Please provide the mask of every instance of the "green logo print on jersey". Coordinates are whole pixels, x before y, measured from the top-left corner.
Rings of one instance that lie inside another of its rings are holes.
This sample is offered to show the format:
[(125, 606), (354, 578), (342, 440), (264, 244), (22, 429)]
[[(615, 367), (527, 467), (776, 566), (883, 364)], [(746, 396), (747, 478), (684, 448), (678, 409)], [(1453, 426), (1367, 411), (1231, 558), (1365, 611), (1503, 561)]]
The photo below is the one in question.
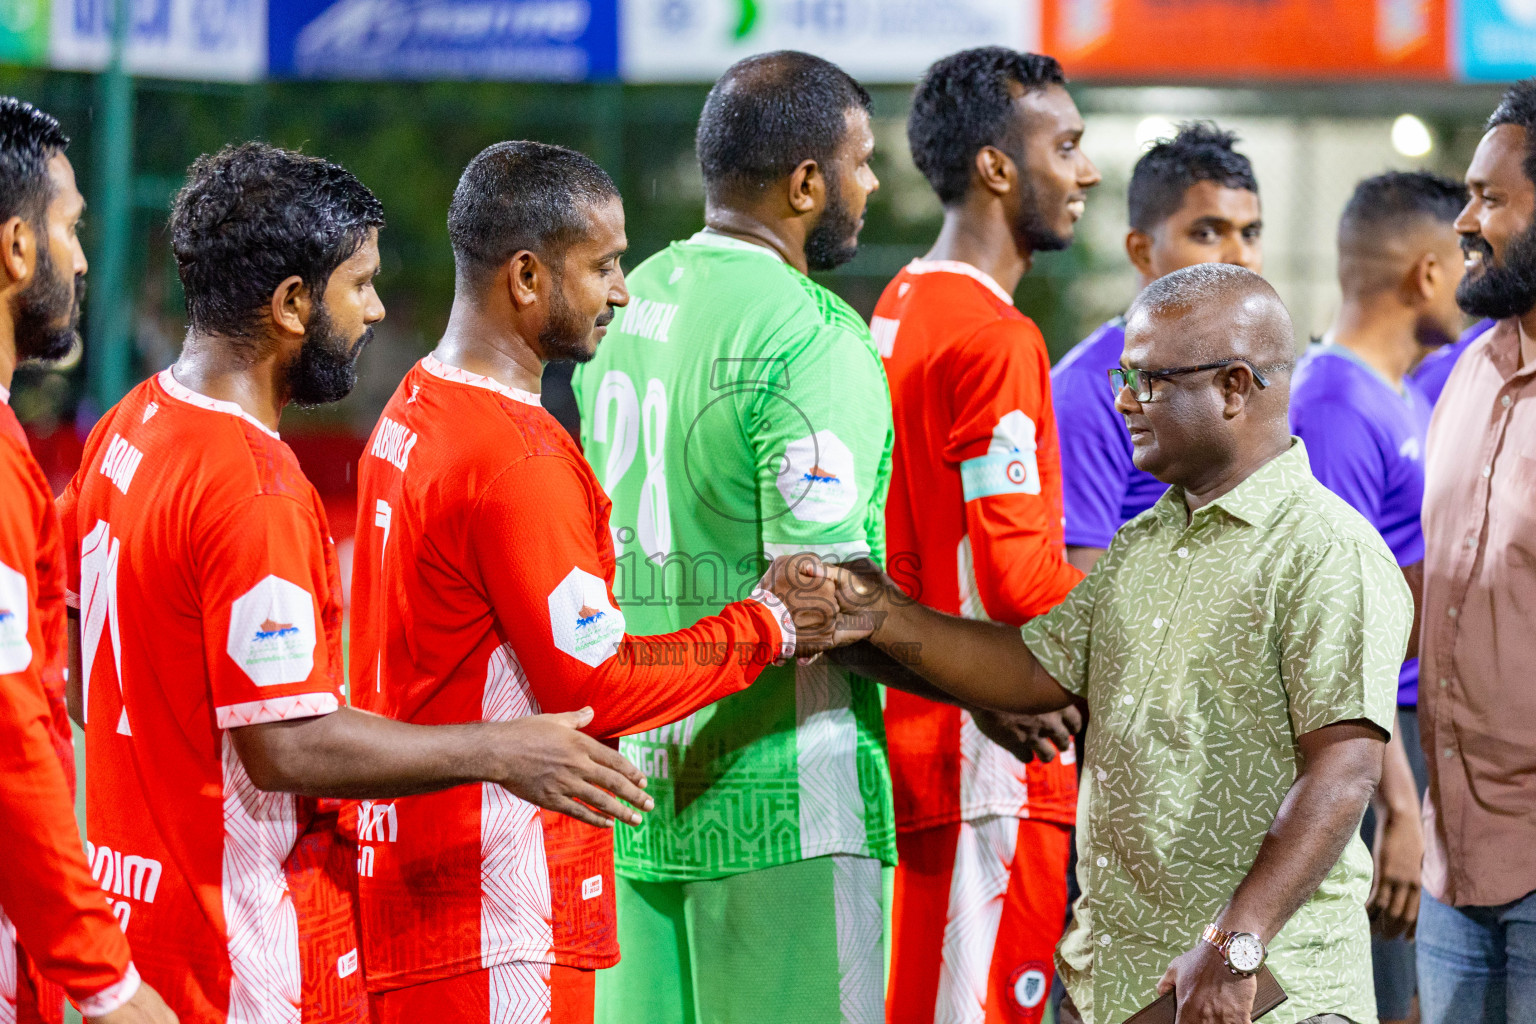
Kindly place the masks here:
[[(703, 231), (656, 254), (629, 275), (632, 304), (619, 312), (595, 359), (577, 369), (573, 383), (582, 417), (584, 449), (614, 505), (611, 521), (617, 561), (616, 593), (630, 631), (640, 635), (674, 632), (750, 593), (771, 556), (807, 550), (842, 559), (883, 554), (883, 520), (893, 434), (884, 372), (865, 325), (845, 303), (760, 247)], [(621, 751), (649, 775), (657, 806), (639, 829), (621, 829), (616, 838), (619, 873), (646, 881), (718, 877), (830, 854), (852, 854), (894, 861), (894, 825), (878, 692), (874, 683), (823, 662), (769, 668), (754, 686), (674, 724), (622, 740)]]

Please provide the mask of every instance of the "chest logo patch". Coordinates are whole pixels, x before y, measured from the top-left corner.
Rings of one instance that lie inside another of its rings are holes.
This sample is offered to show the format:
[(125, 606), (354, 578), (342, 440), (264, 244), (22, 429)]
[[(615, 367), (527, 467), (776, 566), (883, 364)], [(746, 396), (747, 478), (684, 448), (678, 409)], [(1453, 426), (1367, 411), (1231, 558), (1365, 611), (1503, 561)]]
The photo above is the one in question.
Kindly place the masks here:
[(855, 474), (855, 461), (851, 450), (829, 429), (791, 442), (786, 446), (776, 484), (795, 519), (806, 522), (835, 523), (845, 519), (855, 507), (859, 494)]
[(258, 687), (297, 683), (307, 679), (313, 670), (316, 630), (313, 598), (307, 590), (275, 575), (270, 575), (232, 603), (227, 652)]
[(579, 568), (573, 568), (548, 596), (548, 604), (553, 641), (561, 651), (594, 668), (616, 653), (626, 629), (624, 617), (609, 599), (606, 586), (598, 577)]

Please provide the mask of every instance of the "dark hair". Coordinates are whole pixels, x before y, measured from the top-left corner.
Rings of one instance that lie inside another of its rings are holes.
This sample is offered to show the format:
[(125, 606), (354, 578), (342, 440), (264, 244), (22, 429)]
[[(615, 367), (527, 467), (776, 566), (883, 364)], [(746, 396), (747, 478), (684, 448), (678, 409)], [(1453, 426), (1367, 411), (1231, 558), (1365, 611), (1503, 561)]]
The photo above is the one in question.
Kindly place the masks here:
[(1201, 181), (1211, 181), (1223, 187), (1258, 192), (1258, 185), (1249, 159), (1232, 148), (1237, 140), (1237, 133), (1219, 129), (1213, 122), (1182, 123), (1173, 138), (1160, 140), (1139, 158), (1133, 170), (1128, 190), (1129, 222), (1133, 229), (1149, 233), (1179, 209), (1188, 190)]
[(1466, 203), (1467, 191), (1464, 184), (1452, 178), (1426, 171), (1392, 171), (1364, 179), (1358, 183), (1341, 216), (1338, 241), (1343, 245), (1366, 232), (1379, 237), (1382, 232), (1397, 231), (1424, 217), (1448, 224), (1453, 223)]
[(993, 46), (964, 50), (944, 58), (931, 65), (915, 89), (907, 127), (909, 146), (915, 163), (945, 206), (960, 201), (970, 189), (974, 156), (984, 146), (996, 146), (1016, 155), (1022, 151), (1022, 138), (1014, 138), (1014, 100), (1009, 85), (1020, 85), (1028, 92), (1066, 83), (1060, 64), (1050, 56), (1019, 52), (1005, 47)]
[(696, 132), (696, 150), (708, 195), (742, 190), (780, 180), (806, 159), (828, 166), (847, 135), (847, 112), (855, 108), (869, 110), (872, 102), (867, 91), (841, 68), (819, 57), (796, 51), (776, 51), (746, 58), (731, 66), (712, 87), (705, 101)]
[(275, 289), (287, 277), (297, 275), (318, 302), (332, 273), (363, 245), (369, 229), (384, 226), (383, 208), (371, 191), (346, 169), (325, 160), (257, 142), (249, 142), (200, 156), (190, 167), (187, 181), (175, 198), (170, 219), (171, 244), (185, 292), (188, 316), (193, 330), (244, 339), (256, 333)]
[(1505, 124), (1517, 125), (1525, 129), (1527, 134), (1527, 153), (1521, 167), (1529, 181), (1536, 182), (1536, 78), (1527, 78), (1516, 82), (1505, 92), (1495, 110), (1489, 118), (1486, 127), (1487, 131)]
[(528, 250), (551, 262), (556, 273), (565, 249), (587, 230), (586, 206), (620, 195), (609, 175), (586, 155), (563, 147), (528, 141), (506, 141), (485, 148), (468, 164), (458, 183), (449, 208), (448, 229), (460, 282), (473, 286), (521, 250)]
[(47, 165), (52, 158), (65, 150), (70, 141), (54, 117), (15, 97), (3, 96), (0, 100), (0, 221), (19, 215), (33, 224), (39, 223), (51, 197), (51, 185)]

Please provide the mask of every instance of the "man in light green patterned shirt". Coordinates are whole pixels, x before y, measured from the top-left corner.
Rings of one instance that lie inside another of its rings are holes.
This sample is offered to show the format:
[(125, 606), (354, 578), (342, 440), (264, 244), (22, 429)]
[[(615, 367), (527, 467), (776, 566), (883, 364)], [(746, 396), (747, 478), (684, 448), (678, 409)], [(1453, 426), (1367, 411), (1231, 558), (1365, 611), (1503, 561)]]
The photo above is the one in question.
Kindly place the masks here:
[[(1412, 615), (1412, 599), (1389, 552), (1369, 523), (1311, 477), (1303, 444), (1289, 435), (1286, 412), (1293, 347), (1291, 322), (1274, 291), (1252, 272), (1229, 266), (1196, 266), (1150, 285), (1130, 311), (1116, 403), (1131, 430), (1137, 466), (1174, 486), (1155, 506), (1123, 528), (1093, 572), (1057, 608), (1016, 631), (941, 615), (900, 599), (895, 590), (835, 568), (846, 604), (872, 611), (873, 643), (955, 700), (1037, 714), (1082, 698), (1091, 710), (1078, 823), (1080, 902), (1057, 959), (1071, 998), (1062, 1016), (1091, 1024), (1119, 1024), (1170, 986), (1177, 989), (1180, 1024), (1245, 1024), (1250, 1018), (1258, 963), (1267, 963), (1290, 998), (1267, 1018), (1275, 1024), (1375, 1020), (1366, 901), (1372, 863), (1356, 831), (1382, 766)], [(923, 681), (890, 670), (892, 682), (921, 690)]]

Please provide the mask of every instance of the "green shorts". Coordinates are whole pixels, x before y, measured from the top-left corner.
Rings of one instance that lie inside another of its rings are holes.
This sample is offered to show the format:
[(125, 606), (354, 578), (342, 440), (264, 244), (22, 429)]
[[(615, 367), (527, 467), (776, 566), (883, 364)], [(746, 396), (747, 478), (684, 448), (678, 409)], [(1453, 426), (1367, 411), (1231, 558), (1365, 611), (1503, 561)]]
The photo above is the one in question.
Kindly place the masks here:
[(882, 1024), (884, 1017), (884, 890), (881, 861), (856, 856), (829, 856), (713, 880), (690, 882), (646, 882), (617, 878), (616, 886), (620, 963), (597, 974), (595, 1021), (599, 1024)]

